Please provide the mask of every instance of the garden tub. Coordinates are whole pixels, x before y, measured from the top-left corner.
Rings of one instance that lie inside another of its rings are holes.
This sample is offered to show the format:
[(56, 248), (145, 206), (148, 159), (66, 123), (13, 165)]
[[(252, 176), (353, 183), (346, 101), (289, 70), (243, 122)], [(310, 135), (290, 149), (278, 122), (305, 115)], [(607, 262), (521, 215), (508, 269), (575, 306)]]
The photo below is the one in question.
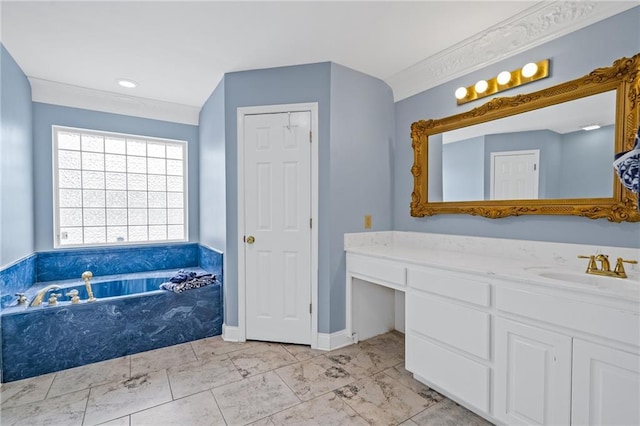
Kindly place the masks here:
[[(4, 305), (0, 318), (2, 337), (2, 382), (8, 382), (131, 354), (221, 334), (223, 313), (222, 308), (222, 285), (220, 281), (198, 288), (187, 290), (179, 294), (160, 289), (160, 284), (167, 281), (179, 271), (178, 269), (98, 277), (91, 279), (92, 290), (96, 301), (89, 303), (86, 287), (81, 279), (36, 283), (25, 292), (29, 305), (40, 290), (49, 285), (54, 284), (62, 288), (51, 291), (44, 297), (41, 306), (34, 307), (13, 301)], [(51, 292), (62, 294), (57, 305), (51, 307), (47, 302)], [(82, 302), (73, 305), (66, 294), (76, 289)], [(184, 268), (199, 274), (207, 273), (199, 268)]]

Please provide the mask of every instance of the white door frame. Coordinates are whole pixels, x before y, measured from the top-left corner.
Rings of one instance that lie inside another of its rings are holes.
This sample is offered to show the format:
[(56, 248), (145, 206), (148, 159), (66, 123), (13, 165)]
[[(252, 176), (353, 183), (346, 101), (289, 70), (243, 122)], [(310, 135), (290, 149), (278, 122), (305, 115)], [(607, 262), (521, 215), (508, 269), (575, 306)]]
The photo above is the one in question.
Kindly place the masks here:
[(245, 268), (244, 234), (245, 228), (245, 208), (244, 197), (245, 193), (244, 178), (244, 121), (246, 115), (269, 114), (292, 112), (310, 111), (311, 115), (311, 212), (313, 225), (311, 229), (311, 302), (312, 308), (310, 338), (312, 348), (317, 348), (318, 342), (318, 230), (319, 171), (318, 123), (318, 102), (312, 103), (289, 104), (243, 107), (237, 107), (237, 187), (238, 253), (238, 325), (237, 336), (232, 340), (246, 341), (246, 285), (244, 272)]

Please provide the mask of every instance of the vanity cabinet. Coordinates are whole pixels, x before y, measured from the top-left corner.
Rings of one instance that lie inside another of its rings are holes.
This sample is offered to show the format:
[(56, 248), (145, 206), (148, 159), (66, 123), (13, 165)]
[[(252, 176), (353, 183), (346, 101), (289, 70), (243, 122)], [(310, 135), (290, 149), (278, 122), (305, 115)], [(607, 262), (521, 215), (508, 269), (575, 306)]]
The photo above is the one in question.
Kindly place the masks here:
[(574, 339), (573, 345), (572, 404), (571, 409), (572, 425), (640, 425), (640, 355), (593, 343), (579, 339)]
[(571, 393), (571, 369), (572, 337), (536, 327), (497, 317), (495, 321), (495, 352), (494, 417), (508, 425), (568, 425), (570, 421)]
[[(636, 299), (584, 291), (574, 285), (563, 288), (560, 283), (539, 282), (530, 275), (515, 277), (493, 273), (455, 270), (426, 260), (432, 252), (416, 253), (412, 250), (395, 249), (396, 258), (380, 258), (380, 248), (371, 257), (364, 253), (347, 253), (348, 306), (371, 311), (373, 320), (384, 316), (384, 306), (394, 304), (393, 292), (404, 292), (405, 366), (417, 379), (494, 423), (508, 425), (640, 425), (640, 309)], [(352, 324), (349, 311), (347, 315), (348, 332), (356, 336), (363, 330), (373, 330), (369, 322)], [(359, 285), (366, 294), (353, 291), (352, 282)], [(360, 286), (359, 281), (365, 281), (381, 290)], [(387, 298), (375, 296), (384, 290), (390, 292)], [(483, 265), (487, 258), (483, 257), (474, 264)], [(406, 262), (397, 253), (408, 253)], [(386, 326), (375, 330), (379, 333), (390, 329)], [(351, 300), (351, 291), (359, 300)], [(373, 332), (361, 333), (372, 337)]]

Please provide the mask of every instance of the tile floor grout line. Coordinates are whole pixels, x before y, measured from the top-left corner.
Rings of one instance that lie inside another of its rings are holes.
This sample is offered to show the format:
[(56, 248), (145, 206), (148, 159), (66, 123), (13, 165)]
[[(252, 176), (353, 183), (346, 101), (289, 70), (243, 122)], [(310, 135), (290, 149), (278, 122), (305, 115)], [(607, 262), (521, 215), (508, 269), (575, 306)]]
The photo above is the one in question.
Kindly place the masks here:
[(194, 356), (196, 361), (200, 360), (199, 359), (191, 343), (193, 342), (185, 342), (188, 343), (189, 347), (191, 350)]
[(57, 376), (57, 371), (54, 375), (52, 380), (46, 393), (44, 399), (43, 397), (43, 401), (47, 399), (48, 399), (49, 395), (50, 392), (54, 382)]
[(142, 409), (125, 414), (105, 421), (99, 424), (107, 423), (120, 418), (127, 416), (131, 419), (131, 416), (151, 409), (157, 408), (170, 403), (191, 397), (200, 393), (211, 392), (211, 389), (206, 389), (199, 392), (175, 399), (161, 403)]
[(176, 399), (173, 392), (171, 384), (171, 380), (168, 373), (168, 368), (166, 368), (165, 371), (170, 392), (172, 400), (172, 401), (176, 401)]
[(278, 373), (275, 368), (274, 370), (272, 370), (274, 373), (285, 385), (294, 395), (302, 403), (306, 401), (303, 401), (300, 397), (289, 385)]
[(193, 348), (193, 343), (196, 341), (193, 341), (189, 342), (189, 343), (194, 354), (196, 358), (196, 360), (201, 360), (197, 353), (196, 352), (194, 346)]
[(86, 415), (88, 407), (92, 389), (92, 387), (89, 387), (89, 391), (87, 395), (87, 401), (86, 401), (82, 419), (81, 426), (83, 426), (85, 422)]
[(219, 402), (217, 400), (213, 391), (213, 389), (209, 389), (209, 392), (212, 396), (216, 405), (216, 406), (222, 417), (224, 422), (225, 422), (225, 426), (229, 424), (226, 419), (222, 410), (221, 410)]

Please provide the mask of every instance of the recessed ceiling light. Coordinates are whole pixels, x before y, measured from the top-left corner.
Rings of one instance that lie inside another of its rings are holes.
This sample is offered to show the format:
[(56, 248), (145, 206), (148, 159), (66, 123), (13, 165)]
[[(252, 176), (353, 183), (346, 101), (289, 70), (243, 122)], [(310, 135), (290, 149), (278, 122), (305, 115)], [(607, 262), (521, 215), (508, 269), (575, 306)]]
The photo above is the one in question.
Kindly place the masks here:
[(133, 81), (125, 79), (117, 79), (117, 83), (121, 86), (127, 88), (133, 88), (137, 87), (137, 83)]
[(587, 131), (599, 129), (601, 126), (597, 124), (590, 124), (592, 125), (583, 126), (582, 129), (583, 130)]

